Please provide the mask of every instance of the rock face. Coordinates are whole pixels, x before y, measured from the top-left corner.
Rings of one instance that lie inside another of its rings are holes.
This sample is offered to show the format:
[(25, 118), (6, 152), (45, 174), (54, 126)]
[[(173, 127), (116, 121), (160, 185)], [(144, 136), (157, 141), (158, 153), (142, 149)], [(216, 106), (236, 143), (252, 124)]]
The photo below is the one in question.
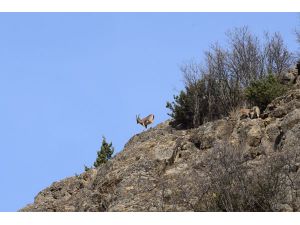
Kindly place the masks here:
[(171, 127), (167, 121), (132, 137), (122, 151), (105, 164), (96, 169), (92, 169), (78, 176), (68, 178), (54, 183), (36, 196), (33, 204), (29, 204), (19, 211), (220, 211), (300, 211), (300, 89), (295, 89), (276, 99), (270, 104), (263, 114), (263, 118), (251, 119), (228, 118), (206, 123), (198, 128), (186, 130), (177, 130)]
[(296, 84), (295, 86), (299, 87), (299, 83), (298, 83), (300, 76), (299, 78), (300, 73), (299, 75), (300, 66), (300, 62), (298, 62), (296, 66), (294, 68), (290, 69), (285, 73), (282, 75), (281, 80), (283, 84), (288, 84), (293, 85), (291, 84)]

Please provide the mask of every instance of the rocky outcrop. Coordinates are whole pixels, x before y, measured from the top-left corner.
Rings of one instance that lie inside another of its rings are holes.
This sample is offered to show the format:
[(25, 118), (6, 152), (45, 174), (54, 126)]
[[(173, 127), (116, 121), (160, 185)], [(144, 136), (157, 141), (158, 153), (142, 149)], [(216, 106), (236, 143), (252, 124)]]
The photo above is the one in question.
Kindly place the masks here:
[(292, 85), (297, 84), (294, 86), (299, 87), (300, 83), (299, 84), (300, 78), (299, 74), (300, 66), (300, 62), (298, 62), (296, 66), (294, 68), (290, 69), (285, 73), (281, 76), (281, 82), (284, 84), (288, 85)]
[(227, 118), (207, 123), (195, 129), (183, 130), (177, 130), (171, 127), (167, 121), (132, 137), (125, 146), (123, 150), (105, 164), (95, 169), (85, 172), (78, 176), (68, 178), (54, 183), (49, 187), (39, 193), (35, 198), (34, 203), (28, 205), (19, 211), (200, 211), (214, 211), (218, 210), (235, 211), (300, 211), (300, 117), (300, 89), (295, 89), (276, 99), (267, 107), (262, 118), (252, 119)]

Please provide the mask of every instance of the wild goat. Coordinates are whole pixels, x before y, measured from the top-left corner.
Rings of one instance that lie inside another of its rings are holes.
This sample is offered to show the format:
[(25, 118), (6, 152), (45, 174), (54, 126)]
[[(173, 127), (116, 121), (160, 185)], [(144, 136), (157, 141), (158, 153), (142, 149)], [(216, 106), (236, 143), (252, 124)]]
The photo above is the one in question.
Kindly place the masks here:
[(259, 107), (255, 106), (250, 109), (244, 108), (240, 109), (239, 114), (240, 119), (244, 119), (249, 117), (250, 119), (259, 118), (260, 116), (260, 111)]
[(250, 109), (245, 108), (241, 108), (243, 109), (240, 109), (239, 114), (240, 119), (244, 119), (249, 117), (250, 115)]
[(261, 117), (260, 116), (260, 110), (258, 106), (254, 106), (250, 111), (250, 118), (252, 119)]
[(153, 123), (154, 119), (154, 115), (152, 114), (151, 114), (146, 117), (142, 119), (140, 119), (139, 115), (137, 116), (136, 117), (137, 124), (140, 124), (146, 128), (147, 128), (148, 125), (152, 123)]

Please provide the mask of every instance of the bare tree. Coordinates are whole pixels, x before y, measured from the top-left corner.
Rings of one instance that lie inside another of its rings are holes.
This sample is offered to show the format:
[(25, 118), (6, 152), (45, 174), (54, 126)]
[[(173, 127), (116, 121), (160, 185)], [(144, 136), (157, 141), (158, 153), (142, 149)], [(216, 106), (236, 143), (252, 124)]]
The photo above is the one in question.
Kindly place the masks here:
[(180, 69), (183, 75), (184, 81), (184, 83), (186, 87), (193, 86), (197, 85), (197, 83), (202, 77), (202, 69), (200, 65), (200, 64), (193, 60), (189, 61), (191, 62), (185, 64), (180, 67)]
[(192, 119), (193, 127), (196, 127), (202, 124), (206, 113), (207, 97), (206, 89), (204, 80), (203, 79), (203, 73), (202, 69), (199, 64), (196, 63), (192, 61), (192, 62), (181, 67), (181, 71), (182, 71), (187, 92), (190, 97), (190, 98), (192, 105), (192, 109), (193, 117)]
[(297, 41), (300, 43), (300, 31), (298, 29), (296, 32)]
[[(228, 66), (229, 55), (228, 51), (224, 50), (217, 44), (212, 45), (209, 51), (205, 52), (206, 72), (206, 79), (209, 84), (210, 89), (208, 91), (215, 101), (214, 103), (217, 107), (212, 111), (218, 114), (226, 115), (228, 111), (232, 110), (240, 101), (239, 85), (237, 85), (231, 72)], [(216, 116), (211, 116), (211, 119), (218, 117)]]
[[(298, 43), (299, 45), (300, 43), (300, 29), (296, 29), (295, 32), (296, 40)], [(300, 61), (300, 54), (299, 50), (296, 52), (297, 62), (298, 64)], [(297, 48), (299, 49), (299, 47)]]
[[(287, 49), (280, 35), (276, 33), (273, 35), (266, 34), (264, 42), (260, 42), (257, 36), (253, 35), (247, 27), (233, 29), (227, 33), (228, 41), (227, 48), (222, 47), (218, 44), (211, 45), (204, 55), (204, 61), (203, 65), (194, 61), (186, 64), (181, 67), (184, 79), (186, 91), (180, 98), (174, 98), (177, 103), (168, 103), (167, 107), (173, 111), (173, 115), (179, 113), (176, 118), (180, 118), (182, 124), (188, 117), (187, 127), (196, 127), (207, 121), (218, 119), (224, 116), (228, 116), (231, 111), (240, 106), (246, 104), (244, 90), (255, 80), (264, 78), (270, 74), (282, 75), (294, 63), (293, 56)], [(180, 108), (180, 102), (184, 104)]]
[(250, 33), (248, 27), (243, 27), (241, 28), (236, 28), (228, 32), (227, 35), (229, 42), (229, 48), (230, 48), (228, 64), (229, 70), (232, 74), (236, 81), (238, 85), (242, 85), (242, 87), (248, 86), (251, 81), (258, 78), (262, 76), (263, 71), (262, 66), (262, 56), (258, 38), (254, 35)]
[(288, 70), (294, 62), (294, 58), (292, 53), (290, 53), (285, 45), (281, 36), (279, 33), (275, 33), (274, 35), (270, 37), (271, 36), (267, 33), (266, 32), (265, 37), (266, 40), (264, 48), (265, 66), (265, 73), (269, 74), (274, 73), (278, 75), (282, 75), (282, 73)]

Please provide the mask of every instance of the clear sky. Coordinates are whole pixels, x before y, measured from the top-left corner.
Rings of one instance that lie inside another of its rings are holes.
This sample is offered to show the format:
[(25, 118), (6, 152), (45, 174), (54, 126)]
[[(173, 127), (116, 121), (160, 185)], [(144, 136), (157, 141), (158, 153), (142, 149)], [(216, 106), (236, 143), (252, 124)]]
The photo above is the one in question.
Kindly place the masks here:
[(203, 53), (209, 45), (217, 41), (221, 43), (225, 40), (225, 32), (229, 29), (246, 25), (257, 35), (262, 35), (264, 31), (274, 32), (280, 31), (290, 51), (298, 50), (294, 31), (300, 24), (299, 14), (295, 13), (0, 13), (0, 181), (0, 211), (16, 211), (34, 200), (34, 196), (53, 182), (84, 171), (84, 165), (91, 166), (96, 158), (96, 153), (101, 144), (101, 136), (105, 135), (108, 141), (112, 141), (117, 152), (121, 151), (127, 140), (132, 136), (142, 131), (142, 127), (136, 124), (135, 115), (140, 113), (142, 117), (154, 112), (156, 116), (155, 125), (169, 118), (165, 106), (167, 101), (183, 87), (179, 66), (193, 58), (201, 62)]

